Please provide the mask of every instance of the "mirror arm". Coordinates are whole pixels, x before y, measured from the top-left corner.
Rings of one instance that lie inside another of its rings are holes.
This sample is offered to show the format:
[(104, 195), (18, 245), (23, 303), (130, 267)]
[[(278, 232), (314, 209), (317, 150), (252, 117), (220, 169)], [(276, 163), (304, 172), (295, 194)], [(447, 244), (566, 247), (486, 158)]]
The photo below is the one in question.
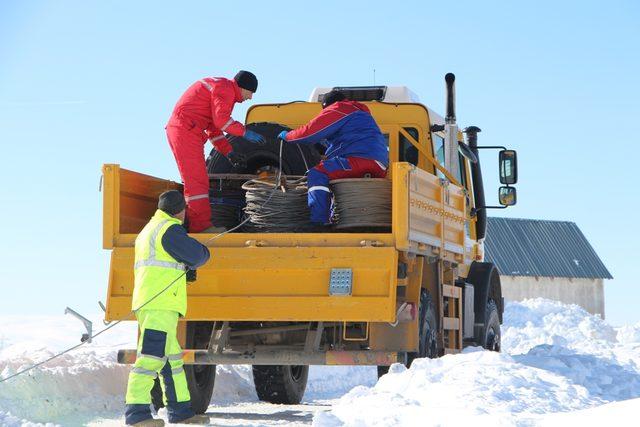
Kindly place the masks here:
[(481, 206), (483, 207), (473, 208), (471, 209), (470, 213), (471, 217), (475, 217), (478, 212), (482, 210), (491, 209), (505, 209), (509, 207), (510, 206)]
[(476, 149), (496, 149), (507, 150), (507, 148), (503, 146), (477, 146)]

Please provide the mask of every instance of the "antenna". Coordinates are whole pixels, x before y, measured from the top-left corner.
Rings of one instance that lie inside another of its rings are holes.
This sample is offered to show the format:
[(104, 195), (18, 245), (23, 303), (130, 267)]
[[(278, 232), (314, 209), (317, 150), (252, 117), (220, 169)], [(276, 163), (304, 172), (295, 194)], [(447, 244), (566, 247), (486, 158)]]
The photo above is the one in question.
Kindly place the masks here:
[(373, 86), (377, 85), (376, 84), (376, 71), (374, 67), (373, 69)]

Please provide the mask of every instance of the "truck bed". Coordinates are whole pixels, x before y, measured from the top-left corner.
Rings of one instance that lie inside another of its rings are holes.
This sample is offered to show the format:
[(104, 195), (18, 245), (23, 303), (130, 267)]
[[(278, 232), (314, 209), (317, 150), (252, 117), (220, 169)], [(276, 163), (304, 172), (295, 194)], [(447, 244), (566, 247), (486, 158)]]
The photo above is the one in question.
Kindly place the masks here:
[[(397, 287), (406, 285), (398, 276), (399, 253), (439, 256), (454, 262), (462, 262), (478, 256), (465, 236), (466, 195), (463, 190), (407, 163), (394, 163), (391, 170), (392, 188), (392, 228), (390, 233), (232, 233), (210, 242), (214, 234), (196, 234), (192, 235), (211, 249), (211, 262), (198, 270), (198, 280), (189, 285), (187, 320), (395, 322)], [(169, 189), (181, 189), (181, 184), (124, 169), (115, 164), (103, 165), (104, 191), (103, 214), (104, 218), (103, 247), (112, 250), (107, 301), (106, 320), (130, 319), (135, 237), (155, 211), (158, 194)], [(347, 296), (329, 295), (329, 280), (332, 269), (349, 267), (352, 271), (352, 294)]]

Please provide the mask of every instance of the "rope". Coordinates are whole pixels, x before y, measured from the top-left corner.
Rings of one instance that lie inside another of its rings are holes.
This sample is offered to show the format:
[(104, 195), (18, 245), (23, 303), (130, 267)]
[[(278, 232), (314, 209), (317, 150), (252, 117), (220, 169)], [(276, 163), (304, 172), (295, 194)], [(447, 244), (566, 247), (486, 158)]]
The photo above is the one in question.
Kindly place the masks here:
[(300, 154), (305, 165), (305, 170), (307, 170), (308, 171), (310, 169), (305, 156), (301, 147), (300, 144), (295, 144)]
[[(180, 279), (186, 275), (186, 271), (184, 271), (163, 289), (146, 302), (136, 309), (129, 312), (125, 318), (118, 320), (96, 333), (89, 337), (92, 339), (100, 335), (124, 321), (129, 317), (136, 314), (137, 312), (157, 298), (169, 289)], [(80, 347), (89, 341), (88, 339), (80, 343), (54, 355), (47, 359), (15, 373), (4, 378), (0, 379), (0, 384), (20, 375), (30, 371), (51, 361)], [(205, 241), (205, 245), (218, 239), (224, 235), (238, 229), (250, 220), (250, 217), (247, 218), (234, 227), (216, 235)], [(281, 176), (283, 142), (284, 141), (280, 140), (279, 159), (279, 166), (278, 181)], [(277, 186), (271, 189), (271, 193), (264, 201), (263, 207), (269, 203), (276, 192)]]
[(391, 183), (388, 179), (372, 178), (357, 178), (353, 179), (342, 179), (331, 181), (330, 183), (334, 196), (335, 203), (334, 216), (337, 221), (337, 228), (370, 227), (391, 227)]

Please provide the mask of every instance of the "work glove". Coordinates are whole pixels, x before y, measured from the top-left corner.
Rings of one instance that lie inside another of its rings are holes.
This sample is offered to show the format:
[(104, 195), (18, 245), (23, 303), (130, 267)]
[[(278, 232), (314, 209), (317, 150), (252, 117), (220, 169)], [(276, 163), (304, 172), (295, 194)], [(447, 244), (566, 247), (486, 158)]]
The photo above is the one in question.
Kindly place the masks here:
[(288, 133), (288, 131), (283, 131), (278, 134), (277, 138), (281, 140), (286, 141), (286, 137)]
[(234, 152), (236, 151), (232, 151), (226, 156), (234, 168), (241, 169), (245, 168), (247, 167), (247, 163), (246, 158), (243, 154), (239, 153)]
[(186, 282), (189, 283), (196, 281), (197, 277), (197, 270), (187, 269), (186, 272)]
[(256, 132), (250, 130), (246, 130), (243, 136), (243, 138), (253, 143), (258, 143), (256, 144), (262, 145), (266, 144), (266, 141), (264, 137), (260, 134)]

